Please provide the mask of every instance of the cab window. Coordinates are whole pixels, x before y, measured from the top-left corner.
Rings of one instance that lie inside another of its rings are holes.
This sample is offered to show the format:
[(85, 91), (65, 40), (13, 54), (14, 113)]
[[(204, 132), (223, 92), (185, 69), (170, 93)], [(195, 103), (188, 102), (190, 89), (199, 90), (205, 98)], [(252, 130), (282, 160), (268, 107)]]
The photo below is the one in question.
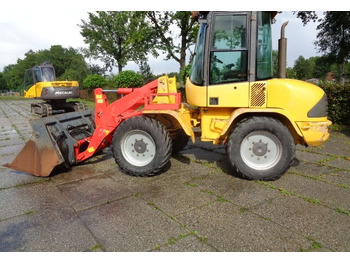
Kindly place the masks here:
[(217, 84), (230, 82), (247, 81), (248, 55), (247, 44), (248, 46), (247, 31), (247, 15), (216, 15), (214, 18), (214, 29), (210, 55), (210, 84)]

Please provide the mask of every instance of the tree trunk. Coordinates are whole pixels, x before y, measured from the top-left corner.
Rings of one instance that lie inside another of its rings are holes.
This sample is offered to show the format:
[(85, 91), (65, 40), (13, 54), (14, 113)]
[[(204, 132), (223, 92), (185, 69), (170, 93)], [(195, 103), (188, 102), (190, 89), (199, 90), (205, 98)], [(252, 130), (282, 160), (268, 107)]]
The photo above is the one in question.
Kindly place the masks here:
[(119, 64), (118, 65), (118, 73), (121, 73), (123, 68), (123, 66)]
[(345, 85), (345, 62), (344, 60), (341, 66), (341, 72), (340, 83), (341, 85)]

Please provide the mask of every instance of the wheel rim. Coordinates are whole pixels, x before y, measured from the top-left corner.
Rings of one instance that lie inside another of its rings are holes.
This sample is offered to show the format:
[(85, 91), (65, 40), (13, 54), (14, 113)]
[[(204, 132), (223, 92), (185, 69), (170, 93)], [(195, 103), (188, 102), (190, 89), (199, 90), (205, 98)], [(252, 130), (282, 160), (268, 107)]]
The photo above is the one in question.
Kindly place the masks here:
[(280, 161), (282, 154), (282, 145), (280, 141), (276, 136), (271, 133), (264, 131), (255, 131), (246, 136), (242, 141), (240, 149), (242, 159), (246, 165), (247, 165), (251, 168), (259, 170), (265, 170), (269, 169), (273, 167)]
[(150, 163), (154, 159), (156, 150), (156, 146), (154, 141), (152, 137), (147, 133), (141, 130), (135, 130), (128, 132), (125, 136), (122, 141), (121, 146), (122, 153), (125, 159), (131, 164), (135, 166), (144, 166)]

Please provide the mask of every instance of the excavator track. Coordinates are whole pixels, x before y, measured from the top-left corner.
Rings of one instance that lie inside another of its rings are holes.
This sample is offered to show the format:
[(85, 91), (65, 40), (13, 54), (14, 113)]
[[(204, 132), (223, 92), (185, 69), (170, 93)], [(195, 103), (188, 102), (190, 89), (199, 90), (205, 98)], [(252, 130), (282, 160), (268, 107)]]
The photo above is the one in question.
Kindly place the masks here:
[(81, 102), (71, 101), (73, 102), (56, 103), (58, 102), (49, 102), (35, 103), (31, 104), (31, 113), (34, 114), (38, 115), (41, 117), (47, 117), (53, 115), (71, 112), (81, 111), (88, 110), (88, 109), (87, 105)]

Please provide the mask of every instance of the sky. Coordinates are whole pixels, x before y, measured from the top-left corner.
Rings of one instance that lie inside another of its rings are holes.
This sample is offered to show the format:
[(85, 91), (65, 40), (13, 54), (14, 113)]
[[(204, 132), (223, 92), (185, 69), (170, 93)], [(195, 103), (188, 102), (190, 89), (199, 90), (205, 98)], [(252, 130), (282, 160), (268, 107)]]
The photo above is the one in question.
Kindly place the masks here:
[[(160, 5), (156, 2), (135, 0), (121, 5), (118, 1), (107, 1), (103, 0), (95, 1), (87, 0), (83, 2), (71, 0), (63, 0), (54, 2), (45, 0), (20, 1), (14, 0), (0, 10), (0, 73), (6, 65), (17, 63), (17, 59), (23, 59), (26, 52), (30, 50), (37, 51), (49, 48), (53, 45), (60, 45), (66, 48), (72, 47), (76, 48), (87, 47), (82, 36), (78, 24), (82, 24), (81, 20), (87, 21), (88, 13), (98, 10), (113, 10), (117, 11), (136, 10), (227, 10), (227, 4), (213, 6), (212, 4), (204, 5), (195, 1), (186, 1), (180, 0), (176, 1), (176, 9), (169, 4)], [(283, 11), (276, 16), (276, 22), (273, 26), (273, 49), (277, 50), (281, 24), (288, 20), (289, 24), (286, 28), (286, 38), (288, 39), (287, 66), (292, 67), (296, 59), (301, 55), (307, 58), (319, 55), (313, 43), (316, 39), (317, 29), (317, 23), (310, 23), (303, 27), (300, 19), (293, 15), (292, 10), (320, 10), (316, 12), (322, 16), (324, 10), (331, 10), (321, 4), (314, 6), (309, 2), (298, 0), (294, 0), (290, 6), (277, 6), (262, 1), (254, 0), (247, 5), (233, 5), (231, 10), (253, 10), (270, 10), (275, 8)], [(173, 60), (165, 61), (161, 58), (149, 57), (149, 64), (154, 74), (168, 73), (178, 71), (180, 65)], [(137, 71), (138, 67), (134, 63), (130, 63), (124, 68)], [(349, 6), (342, 5), (342, 10), (349, 10)], [(87, 59), (87, 63), (100, 63)], [(338, 2), (335, 0), (331, 3)], [(187, 8), (180, 8), (182, 6)]]

